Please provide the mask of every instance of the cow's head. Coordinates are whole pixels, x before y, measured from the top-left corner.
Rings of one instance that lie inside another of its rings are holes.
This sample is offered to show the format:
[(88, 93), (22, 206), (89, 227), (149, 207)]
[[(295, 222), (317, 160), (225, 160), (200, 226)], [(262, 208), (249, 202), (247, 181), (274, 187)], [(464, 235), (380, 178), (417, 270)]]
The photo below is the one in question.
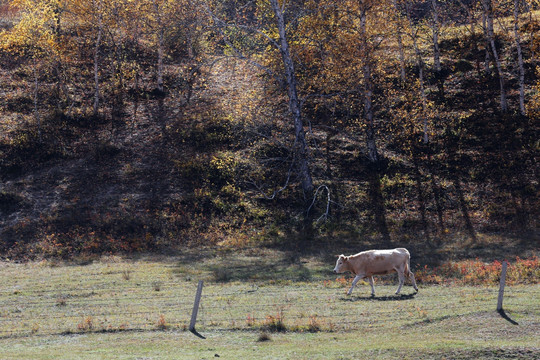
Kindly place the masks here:
[(333, 271), (335, 272), (333, 273), (342, 273), (348, 271), (348, 257), (347, 257), (342, 254), (343, 255), (339, 255), (337, 260), (336, 265)]

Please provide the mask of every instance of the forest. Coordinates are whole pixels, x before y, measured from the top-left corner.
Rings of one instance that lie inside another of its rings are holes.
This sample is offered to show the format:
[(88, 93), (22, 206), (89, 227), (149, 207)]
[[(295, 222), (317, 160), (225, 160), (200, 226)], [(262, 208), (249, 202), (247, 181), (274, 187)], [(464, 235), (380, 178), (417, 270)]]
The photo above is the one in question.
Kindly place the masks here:
[(538, 248), (540, 208), (539, 186), (540, 114), (540, 3), (536, 0), (39, 0), (1, 0), (0, 7), (0, 257), (5, 259), (68, 258), (75, 255), (155, 252), (168, 253), (191, 247), (289, 246), (300, 250), (353, 242), (381, 247), (397, 244), (414, 244), (434, 249), (457, 240), (480, 247), (490, 233), (519, 238), (523, 247)]

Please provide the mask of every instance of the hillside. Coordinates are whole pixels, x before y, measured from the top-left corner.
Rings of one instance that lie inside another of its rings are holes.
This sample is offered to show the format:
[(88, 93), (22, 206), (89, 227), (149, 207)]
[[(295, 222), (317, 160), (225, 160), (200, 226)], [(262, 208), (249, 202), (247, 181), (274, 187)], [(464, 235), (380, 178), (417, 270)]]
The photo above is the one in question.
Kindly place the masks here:
[[(439, 41), (443, 70), (434, 70), (429, 41), (420, 44), (425, 68), (416, 65), (412, 40), (406, 40), (406, 83), (400, 82), (397, 43), (389, 40), (373, 50), (379, 57), (376, 63), (357, 55), (338, 54), (350, 32), (326, 34), (324, 57), (302, 42), (300, 24), (292, 40), (313, 188), (311, 195), (302, 189), (295, 149), (297, 142), (290, 117), (287, 83), (275, 84), (267, 73), (230, 49), (243, 45), (264, 68), (279, 71), (281, 61), (269, 50), (257, 56), (258, 41), (233, 38), (230, 44), (204, 27), (194, 14), (173, 15), (171, 23), (192, 21), (193, 27), (165, 27), (165, 16), (150, 19), (166, 29), (164, 43), (152, 35), (157, 26), (142, 25), (137, 37), (127, 30), (135, 23), (114, 21), (119, 12), (104, 13), (102, 43), (96, 43), (99, 29), (67, 12), (57, 32), (49, 32), (55, 23), (40, 24), (56, 43), (49, 50), (38, 42), (17, 42), (15, 36), (28, 9), (7, 7), (3, 1), (2, 42), (0, 49), (0, 249), (2, 257), (24, 259), (110, 253), (173, 252), (192, 246), (284, 246), (305, 251), (326, 247), (353, 247), (405, 245), (418, 248), (441, 249), (448, 245), (463, 256), (490, 256), (479, 248), (505, 249), (514, 255), (538, 250), (540, 208), (539, 167), (540, 123), (537, 116), (537, 14), (524, 12), (520, 19), (528, 113), (520, 115), (518, 72), (512, 33), (497, 28), (497, 45), (503, 64), (509, 111), (500, 111), (499, 77), (491, 60), (489, 73), (484, 71), (485, 54), (481, 32), (468, 36), (460, 23), (447, 26)], [(366, 144), (371, 124), (380, 159), (375, 162), (370, 159)], [(373, 92), (374, 121), (364, 119), (367, 88)], [(372, 65), (371, 89), (355, 58)], [(422, 120), (429, 119), (429, 142), (423, 142)], [(97, 73), (101, 87), (97, 112), (94, 79)], [(420, 85), (426, 94), (427, 108), (421, 109)], [(311, 29), (330, 29), (309, 18)], [(382, 32), (375, 22), (366, 31)], [(417, 77), (423, 72), (425, 89)], [(352, 91), (355, 81), (363, 90)], [(166, 52), (162, 59), (157, 48)]]

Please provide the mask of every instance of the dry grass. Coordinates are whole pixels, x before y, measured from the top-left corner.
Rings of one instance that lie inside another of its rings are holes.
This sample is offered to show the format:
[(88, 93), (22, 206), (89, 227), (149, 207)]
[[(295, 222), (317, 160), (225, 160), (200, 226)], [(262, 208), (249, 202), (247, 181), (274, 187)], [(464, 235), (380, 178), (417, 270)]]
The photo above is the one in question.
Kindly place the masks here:
[[(140, 357), (199, 359), (217, 354), (232, 359), (264, 354), (270, 357), (310, 359), (343, 358), (362, 356), (385, 359), (394, 357), (407, 358), (409, 352), (425, 358), (434, 358), (438, 353), (453, 358), (471, 359), (494, 353), (493, 357), (522, 352), (538, 356), (536, 335), (540, 330), (539, 283), (525, 285), (509, 282), (504, 305), (508, 316), (520, 325), (514, 325), (495, 312), (497, 286), (487, 281), (473, 287), (459, 281), (444, 281), (437, 285), (422, 283), (417, 295), (406, 285), (401, 296), (393, 296), (397, 283), (394, 277), (377, 279), (376, 298), (371, 298), (368, 284), (359, 284), (352, 296), (344, 295), (352, 279), (331, 274), (332, 265), (323, 258), (299, 258), (293, 261), (289, 255), (269, 250), (263, 254), (251, 251), (226, 253), (218, 257), (210, 256), (131, 260), (104, 258), (85, 265), (53, 263), (47, 261), (22, 264), (1, 262), (0, 299), (2, 310), (0, 337), (0, 353), (9, 358), (120, 358), (127, 353)], [(186, 331), (196, 288), (196, 279), (206, 280), (196, 329), (206, 336), (208, 340), (199, 340)], [(214, 268), (219, 263), (228, 268), (230, 281), (215, 279)], [(509, 268), (509, 277), (518, 269), (537, 265), (534, 259)], [(476, 270), (477, 260), (464, 263), (466, 269)], [(122, 274), (130, 268), (130, 281), (124, 280)], [(240, 262), (252, 266), (251, 273), (240, 266)], [(43, 342), (57, 345), (42, 349)], [(256, 351), (250, 355), (246, 351), (254, 346)], [(157, 282), (161, 290), (154, 290)], [(263, 266), (257, 267), (256, 258)], [(183, 350), (178, 349), (179, 340)]]

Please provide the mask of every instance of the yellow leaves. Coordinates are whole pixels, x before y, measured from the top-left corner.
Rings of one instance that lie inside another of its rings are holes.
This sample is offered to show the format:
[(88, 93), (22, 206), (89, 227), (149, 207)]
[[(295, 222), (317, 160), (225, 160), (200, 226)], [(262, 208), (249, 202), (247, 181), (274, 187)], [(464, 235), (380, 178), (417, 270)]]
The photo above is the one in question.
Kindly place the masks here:
[[(540, 117), (540, 81), (537, 81), (533, 88), (534, 90), (531, 95), (530, 99), (527, 103), (526, 105), (528, 117), (529, 116), (532, 118), (536, 118)], [(537, 76), (540, 75), (540, 67), (537, 66), (536, 70)], [(540, 144), (540, 142), (537, 142), (537, 144)]]
[(39, 56), (48, 53), (55, 52), (57, 48), (56, 40), (51, 27), (52, 22), (56, 17), (49, 1), (40, 1), (20, 0), (18, 3), (22, 10), (20, 21), (10, 30), (2, 32), (0, 43), (0, 48), (10, 52), (21, 53), (29, 53), (34, 56)]

